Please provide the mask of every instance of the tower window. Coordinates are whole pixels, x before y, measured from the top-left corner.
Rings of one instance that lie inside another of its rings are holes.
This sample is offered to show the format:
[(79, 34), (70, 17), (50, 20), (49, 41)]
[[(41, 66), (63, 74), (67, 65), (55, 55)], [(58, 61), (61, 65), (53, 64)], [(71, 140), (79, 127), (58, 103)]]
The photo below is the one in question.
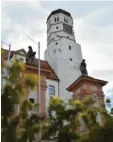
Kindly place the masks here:
[(55, 86), (49, 85), (49, 95), (52, 95), (50, 96), (55, 95)]
[(59, 42), (56, 42), (56, 46), (58, 43)]
[(66, 37), (69, 38), (69, 36)]
[(65, 23), (65, 19), (64, 17), (64, 21)]
[(55, 23), (56, 21), (56, 16), (54, 19)]
[(55, 28), (58, 29), (58, 26)]
[(70, 61), (72, 61), (72, 58), (70, 58)]
[(34, 99), (32, 98), (30, 98), (29, 101), (33, 104), (34, 103)]
[(57, 21), (59, 21), (59, 17), (57, 17)]
[(64, 22), (68, 23), (68, 19), (64, 18)]
[(69, 50), (71, 50), (71, 46), (69, 46)]

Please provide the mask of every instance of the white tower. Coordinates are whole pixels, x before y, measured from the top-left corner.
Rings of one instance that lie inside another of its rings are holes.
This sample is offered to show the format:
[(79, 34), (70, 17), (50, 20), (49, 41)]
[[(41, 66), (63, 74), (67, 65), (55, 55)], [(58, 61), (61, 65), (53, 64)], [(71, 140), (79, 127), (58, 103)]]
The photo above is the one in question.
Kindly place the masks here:
[(82, 57), (81, 46), (77, 43), (76, 42), (74, 34), (73, 25), (73, 20), (70, 13), (61, 9), (59, 9), (52, 12), (47, 19), (47, 48), (45, 51), (45, 60), (48, 61), (48, 62), (54, 70), (55, 72), (58, 76), (60, 80), (59, 90), (60, 92), (60, 97), (65, 100), (65, 101), (71, 97), (71, 94), (65, 89), (74, 82), (81, 74), (79, 67), (82, 60)]

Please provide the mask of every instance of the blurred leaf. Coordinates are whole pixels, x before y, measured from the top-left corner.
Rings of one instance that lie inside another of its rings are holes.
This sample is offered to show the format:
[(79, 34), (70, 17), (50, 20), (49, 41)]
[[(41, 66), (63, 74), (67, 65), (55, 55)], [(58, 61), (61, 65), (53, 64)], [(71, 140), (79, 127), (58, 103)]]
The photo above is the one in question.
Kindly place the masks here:
[(38, 82), (38, 76), (37, 75), (29, 74), (24, 74), (25, 81), (26, 85), (32, 88), (33, 90), (36, 86), (37, 88)]
[(110, 99), (106, 99), (106, 103), (109, 104), (111, 102)]

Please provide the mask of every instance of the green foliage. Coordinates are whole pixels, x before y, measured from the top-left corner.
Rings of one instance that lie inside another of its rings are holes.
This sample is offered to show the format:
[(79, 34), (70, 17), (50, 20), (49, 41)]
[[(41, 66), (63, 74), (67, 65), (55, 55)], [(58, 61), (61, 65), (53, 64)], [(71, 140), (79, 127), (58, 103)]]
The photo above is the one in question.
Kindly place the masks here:
[[(81, 137), (79, 141), (82, 142), (112, 142), (113, 140), (113, 117), (104, 109), (106, 108), (101, 107), (103, 108), (99, 108), (98, 111), (100, 113), (101, 117), (101, 123), (97, 121), (96, 116), (97, 115), (93, 116), (95, 120), (93, 121), (92, 120), (92, 116), (88, 121), (88, 122), (91, 121), (92, 121), (92, 122), (89, 126), (89, 123), (85, 123), (87, 128), (88, 128), (89, 132), (82, 136)], [(108, 103), (110, 103), (110, 101), (105, 101)], [(89, 115), (85, 116), (87, 118), (88, 116)], [(94, 112), (93, 109), (92, 112)]]
[[(59, 98), (57, 97), (55, 98), (56, 97), (52, 98), (50, 103), (49, 106), (49, 115), (44, 127), (43, 135), (43, 139), (56, 140), (54, 141), (61, 142), (112, 142), (113, 140), (113, 117), (109, 114), (107, 112), (104, 107), (98, 108), (94, 107), (93, 105), (95, 101), (92, 97), (85, 98), (82, 102), (78, 100), (72, 101), (74, 100), (69, 100), (69, 102), (65, 103)], [(78, 130), (79, 127), (82, 126), (83, 124), (86, 132), (84, 134), (80, 135), (80, 133)], [(98, 121), (97, 120), (97, 115), (101, 117), (103, 121), (102, 122)]]
[(37, 76), (31, 74), (27, 74), (26, 76), (25, 74), (25, 81), (26, 85), (31, 87), (33, 89), (37, 86), (37, 82), (38, 82)]
[(1, 56), (3, 56), (6, 52), (2, 47), (1, 50)]
[[(21, 83), (19, 81), (20, 72), (22, 72), (26, 69), (23, 63), (18, 61), (14, 61), (11, 67), (8, 66), (8, 76), (5, 77), (6, 81), (6, 84), (2, 93), (1, 100), (1, 108), (2, 136), (2, 142), (28, 142), (26, 141), (32, 142), (35, 138), (35, 134), (37, 134), (40, 130), (40, 122), (42, 122), (41, 129), (42, 135), (42, 139), (45, 140), (55, 140), (58, 142), (112, 142), (113, 140), (113, 116), (108, 113), (105, 109), (104, 106), (100, 108), (97, 108), (93, 106), (93, 105), (95, 101), (94, 99), (90, 97), (86, 98), (81, 102), (80, 100), (70, 100), (66, 103), (58, 97), (52, 97), (49, 106), (48, 116), (47, 119), (39, 117), (35, 112), (39, 111), (38, 110), (38, 104), (33, 104), (25, 100), (22, 102), (20, 111), (18, 115), (16, 115), (16, 107), (18, 103), (19, 105), (20, 99), (24, 95), (24, 90)], [(26, 75), (24, 79), (27, 86), (29, 89), (29, 87), (33, 89), (37, 84), (38, 80), (37, 77), (30, 75)], [(80, 135), (79, 131), (80, 125), (84, 125), (87, 131), (87, 133)], [(97, 119), (97, 115), (100, 114), (103, 121), (100, 123)], [(105, 102), (110, 105), (110, 101), (108, 100)], [(111, 112), (113, 115), (113, 109), (112, 107)]]
[[(20, 114), (16, 114), (16, 108), (17, 106), (20, 102), (20, 98), (25, 95), (24, 92), (25, 92), (21, 83), (19, 79), (20, 79), (20, 72), (22, 72), (25, 70), (25, 66), (23, 63), (16, 60), (9, 66), (8, 64), (7, 70), (8, 76), (7, 75), (4, 79), (6, 80), (6, 84), (3, 90), (1, 98), (1, 104), (2, 128), (2, 142), (26, 142), (29, 140), (33, 140), (36, 133), (39, 132), (39, 122), (40, 118), (36, 113), (38, 109), (38, 105), (36, 104), (32, 104), (26, 100), (25, 99), (21, 105), (21, 109), (19, 113)], [(31, 87), (31, 88), (35, 87), (36, 83), (37, 80), (32, 80), (35, 78), (31, 77), (31, 81), (29, 77), (29, 81), (25, 77), (25, 83), (27, 84), (28, 88)], [(31, 111), (32, 112), (31, 114), (27, 113)]]
[(11, 66), (8, 66), (8, 71), (9, 75), (7, 76), (10, 78), (8, 78), (13, 84), (18, 83), (18, 80), (20, 72), (23, 72), (25, 69), (24, 63), (17, 61), (19, 60), (14, 60)]
[(49, 107), (49, 112), (48, 121), (45, 123), (47, 124), (45, 134), (43, 138), (44, 139), (55, 139), (59, 142), (64, 142), (62, 141), (68, 142), (66, 141), (71, 142), (71, 141), (76, 139), (76, 141), (79, 137), (78, 133), (76, 131), (80, 125), (79, 121), (80, 113), (81, 112), (83, 111), (83, 105), (79, 100), (75, 101), (71, 101), (71, 99), (68, 103), (64, 103), (64, 101), (57, 97), (55, 98), (56, 97), (52, 98)]
[(106, 103), (109, 104), (111, 101), (108, 99), (106, 99)]
[(111, 108), (111, 114), (113, 114), (113, 108)]

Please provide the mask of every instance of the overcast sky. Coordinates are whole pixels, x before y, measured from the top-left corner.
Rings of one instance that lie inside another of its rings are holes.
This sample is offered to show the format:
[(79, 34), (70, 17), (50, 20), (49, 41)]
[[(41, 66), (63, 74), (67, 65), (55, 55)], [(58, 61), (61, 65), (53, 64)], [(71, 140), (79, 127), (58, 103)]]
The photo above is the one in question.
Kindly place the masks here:
[(41, 58), (44, 59), (44, 51), (47, 47), (46, 38), (47, 40), (46, 29), (46, 20), (51, 11), (55, 10), (59, 8), (63, 9), (71, 13), (74, 20), (74, 26), (75, 36), (78, 43), (81, 44), (83, 57), (86, 59), (88, 71), (91, 76), (95, 77), (109, 81), (109, 84), (105, 87), (105, 91), (108, 91), (113, 97), (113, 2), (91, 2), (63, 1), (47, 1), (21, 0), (2, 0), (2, 40), (8, 43), (12, 43), (12, 49), (16, 50), (17, 49), (23, 48), (27, 51), (28, 44), (34, 47), (32, 48), (37, 52), (38, 49), (36, 45), (23, 34), (25, 32), (35, 40), (41, 42)]

